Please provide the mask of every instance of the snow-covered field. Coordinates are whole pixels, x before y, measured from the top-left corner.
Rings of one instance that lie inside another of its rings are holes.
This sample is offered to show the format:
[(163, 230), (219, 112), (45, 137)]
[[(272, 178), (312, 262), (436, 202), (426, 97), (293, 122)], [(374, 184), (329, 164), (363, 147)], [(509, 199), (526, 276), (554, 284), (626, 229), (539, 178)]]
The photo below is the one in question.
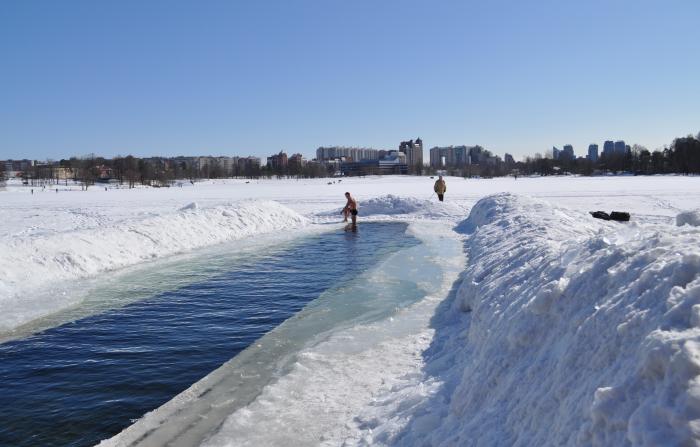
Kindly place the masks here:
[[(700, 233), (700, 176), (480, 179), (447, 178), (446, 203), (436, 201), (429, 178), (393, 176), (327, 180), (208, 181), (176, 188), (134, 189), (59, 187), (59, 192), (10, 184), (0, 194), (3, 221), (0, 232), (0, 332), (7, 333), (68, 306), (81, 306), (81, 282), (176, 255), (231, 241), (281, 237), (339, 220), (346, 190), (360, 201), (360, 219), (396, 219), (414, 222), (412, 231), (442, 233), (465, 252), (445, 259), (464, 270), (428, 299), (406, 310), (401, 329), (386, 335), (387, 327), (366, 329), (385, 335), (353, 347), (354, 355), (343, 355), (342, 344), (349, 334), (340, 333), (317, 351), (307, 353), (299, 371), (272, 385), (247, 408), (237, 412), (207, 441), (212, 445), (238, 445), (246, 429), (253, 433), (250, 415), (266, 416), (294, 388), (295, 407), (319, 412), (307, 423), (326, 423), (325, 435), (302, 442), (327, 445), (688, 445), (700, 443)], [(283, 432), (301, 422), (286, 413), (279, 417), (288, 424), (256, 424), (261, 436), (277, 429), (276, 439), (292, 439)], [(631, 223), (595, 221), (587, 211), (630, 211)], [(314, 368), (320, 373), (314, 389), (284, 384), (313, 377)], [(335, 419), (322, 416), (324, 408), (337, 409)], [(352, 411), (342, 411), (342, 402), (353, 403)], [(357, 390), (356, 399), (348, 399), (347, 390)]]

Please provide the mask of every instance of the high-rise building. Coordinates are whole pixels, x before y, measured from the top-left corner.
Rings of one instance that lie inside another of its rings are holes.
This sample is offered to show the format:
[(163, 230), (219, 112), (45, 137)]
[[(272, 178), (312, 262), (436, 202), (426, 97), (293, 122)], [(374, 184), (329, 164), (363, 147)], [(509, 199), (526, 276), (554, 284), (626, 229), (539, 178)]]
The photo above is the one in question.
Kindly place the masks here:
[(598, 160), (598, 156), (599, 148), (597, 144), (590, 144), (588, 148), (588, 157), (587, 155), (588, 160), (592, 162), (596, 162)]
[(554, 160), (558, 160), (560, 158), (561, 152), (557, 147), (553, 147), (552, 150), (552, 157)]
[(316, 152), (316, 157), (318, 161), (324, 161), (335, 160), (344, 158), (352, 161), (371, 160), (379, 160), (379, 151), (375, 149), (369, 148), (345, 147), (337, 146), (333, 146), (331, 147), (319, 147)]
[(440, 168), (446, 165), (447, 151), (450, 149), (446, 147), (434, 147), (429, 150), (430, 156), (430, 166), (434, 168)]
[(288, 165), (288, 157), (286, 153), (281, 151), (277, 154), (275, 154), (267, 158), (267, 166), (272, 169), (285, 169)]
[(469, 164), (480, 164), (483, 162), (488, 161), (489, 157), (481, 146), (477, 145), (469, 148)]
[(563, 146), (563, 149), (560, 155), (560, 158), (564, 159), (573, 160), (575, 157), (573, 146), (569, 144)]
[(470, 148), (464, 145), (459, 146), (455, 146), (453, 149), (454, 156), (453, 157), (455, 166), (463, 166), (467, 165), (471, 163), (470, 156)]
[(215, 163), (215, 159), (213, 157), (207, 156), (203, 156), (199, 157), (195, 157), (194, 161), (195, 161), (194, 165), (197, 170), (202, 171), (206, 171), (211, 168), (214, 163)]
[(256, 169), (260, 167), (261, 161), (259, 157), (250, 156), (248, 157), (240, 157), (238, 160), (238, 166), (241, 173), (247, 172), (253, 169)]
[(409, 168), (418, 166), (419, 167), (423, 165), (423, 150), (422, 141), (419, 137), (416, 140), (402, 141), (399, 146), (399, 152), (406, 154), (406, 163), (409, 167)]
[(386, 173), (388, 174), (393, 173), (404, 174), (408, 173), (407, 153), (394, 150), (390, 150), (383, 158), (378, 161), (378, 165), (381, 173)]
[(233, 157), (224, 156), (216, 157), (216, 162), (218, 167), (223, 171), (225, 175), (229, 176), (233, 172), (233, 168), (234, 164), (238, 160)]
[(430, 148), (430, 166), (436, 168), (446, 167), (448, 166), (459, 167), (466, 166), (472, 163), (478, 163), (478, 155), (476, 152), (475, 147), (470, 147), (463, 145), (459, 146), (437, 147)]
[(625, 154), (626, 152), (626, 146), (624, 141), (623, 140), (619, 140), (614, 143), (614, 152), (617, 154)]
[(506, 165), (514, 165), (515, 163), (515, 161), (512, 155), (508, 153), (505, 153), (504, 156), (504, 161)]
[(610, 140), (607, 140), (604, 142), (603, 155), (611, 155), (615, 152), (615, 147), (614, 142)]
[(300, 153), (296, 153), (289, 157), (288, 163), (289, 165), (302, 166), (306, 164), (306, 160), (302, 154)]

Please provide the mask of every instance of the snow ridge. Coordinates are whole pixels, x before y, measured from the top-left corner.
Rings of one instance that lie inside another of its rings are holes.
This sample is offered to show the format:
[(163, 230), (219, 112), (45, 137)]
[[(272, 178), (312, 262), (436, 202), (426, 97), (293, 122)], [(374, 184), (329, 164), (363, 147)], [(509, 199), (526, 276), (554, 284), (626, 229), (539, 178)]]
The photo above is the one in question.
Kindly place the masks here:
[[(369, 199), (369, 200), (359, 203), (359, 215), (360, 219), (368, 218), (375, 219), (391, 219), (412, 220), (418, 219), (455, 220), (463, 216), (465, 212), (464, 208), (456, 204), (448, 202), (440, 202), (434, 196), (430, 199), (422, 199), (414, 197), (405, 197), (389, 194)], [(316, 216), (323, 217), (332, 217), (339, 216), (340, 209), (320, 213)]]
[(679, 226), (685, 225), (689, 225), (697, 227), (700, 226), (700, 210), (692, 210), (690, 211), (686, 211), (679, 213), (676, 217), (676, 224)]
[(6, 242), (0, 242), (0, 273), (0, 330), (7, 330), (71, 304), (70, 297), (56, 297), (48, 302), (32, 300), (34, 290), (55, 286), (57, 282), (86, 277), (222, 242), (240, 239), (258, 234), (288, 229), (306, 224), (307, 219), (274, 201), (244, 201), (239, 203), (203, 209), (193, 202), (177, 211), (146, 218), (129, 219), (101, 228), (15, 238)]
[(446, 302), (433, 321), (436, 332), (432, 346), (427, 351), (423, 390), (434, 388), (421, 404), (391, 418), (411, 420), (401, 432), (388, 435), (382, 426), (373, 428), (376, 435), (369, 444), (420, 445), (690, 445), (700, 439), (700, 230), (694, 227), (644, 226), (597, 221), (583, 213), (557, 208), (544, 202), (503, 193), (480, 200), (460, 228), (473, 232), (467, 242), (469, 265), (451, 302)]

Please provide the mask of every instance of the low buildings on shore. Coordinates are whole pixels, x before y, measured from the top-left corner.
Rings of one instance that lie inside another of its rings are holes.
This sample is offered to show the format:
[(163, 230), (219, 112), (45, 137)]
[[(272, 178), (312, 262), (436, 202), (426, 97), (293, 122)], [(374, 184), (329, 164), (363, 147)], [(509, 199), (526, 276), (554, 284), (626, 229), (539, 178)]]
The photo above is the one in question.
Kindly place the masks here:
[[(300, 153), (295, 153), (290, 156), (282, 150), (263, 159), (253, 156), (211, 156), (137, 157), (129, 156), (106, 159), (92, 155), (81, 158), (75, 157), (58, 161), (37, 162), (32, 160), (12, 160), (0, 161), (0, 177), (40, 178), (57, 180), (87, 178), (99, 181), (109, 181), (115, 178), (122, 182), (125, 177), (141, 179), (154, 177), (163, 183), (175, 178), (204, 178), (277, 176), (300, 175), (306, 176), (396, 174), (422, 174), (428, 167), (424, 164), (423, 143), (421, 137), (400, 142), (395, 149), (382, 149), (367, 147), (323, 146), (316, 149), (316, 159), (308, 160)], [(434, 147), (430, 149), (429, 167), (434, 170), (444, 170), (455, 175), (480, 175), (482, 167), (503, 163), (481, 146), (462, 146)], [(510, 156), (507, 161), (513, 162)]]

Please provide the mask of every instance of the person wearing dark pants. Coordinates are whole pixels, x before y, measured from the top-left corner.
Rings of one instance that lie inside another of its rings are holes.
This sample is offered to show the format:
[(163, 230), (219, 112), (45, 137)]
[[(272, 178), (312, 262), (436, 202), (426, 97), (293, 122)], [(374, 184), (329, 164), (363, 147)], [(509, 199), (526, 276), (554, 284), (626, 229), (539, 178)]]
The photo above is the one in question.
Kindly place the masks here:
[(348, 216), (351, 216), (352, 227), (356, 227), (358, 210), (357, 201), (353, 198), (349, 192), (346, 192), (345, 195), (347, 202), (345, 206), (342, 211), (344, 218), (344, 222), (347, 222)]
[(434, 190), (438, 197), (439, 201), (443, 202), (444, 198), (444, 194), (446, 191), (446, 184), (442, 176), (439, 176), (438, 180), (435, 182), (434, 186)]

